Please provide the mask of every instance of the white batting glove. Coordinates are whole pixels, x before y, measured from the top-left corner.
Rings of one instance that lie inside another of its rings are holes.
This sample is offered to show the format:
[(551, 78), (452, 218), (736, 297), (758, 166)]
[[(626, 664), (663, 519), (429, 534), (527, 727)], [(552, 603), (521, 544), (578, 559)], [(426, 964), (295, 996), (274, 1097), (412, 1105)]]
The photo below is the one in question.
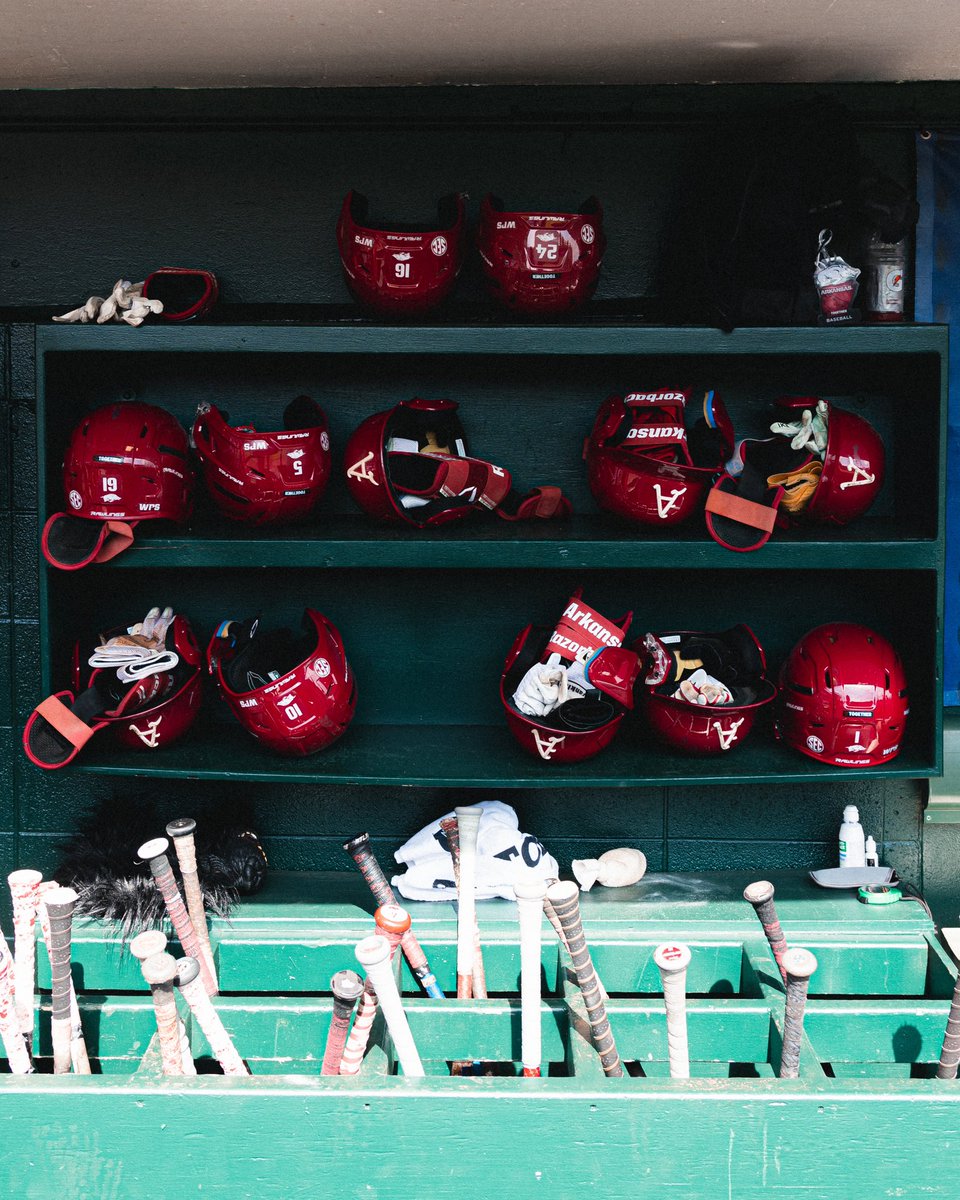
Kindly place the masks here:
[(727, 705), (733, 702), (732, 693), (723, 683), (713, 677), (703, 668), (698, 668), (690, 676), (683, 680), (671, 697), (685, 700), (690, 703), (698, 705)]
[(60, 316), (53, 316), (53, 321), (59, 323), (89, 323), (95, 320), (103, 303), (103, 298), (98, 296), (91, 296), (84, 305)]
[(513, 696), (513, 700), (519, 711), (530, 717), (543, 717), (552, 712), (568, 699), (567, 684), (567, 671), (564, 666), (547, 664), (535, 664), (527, 671)]

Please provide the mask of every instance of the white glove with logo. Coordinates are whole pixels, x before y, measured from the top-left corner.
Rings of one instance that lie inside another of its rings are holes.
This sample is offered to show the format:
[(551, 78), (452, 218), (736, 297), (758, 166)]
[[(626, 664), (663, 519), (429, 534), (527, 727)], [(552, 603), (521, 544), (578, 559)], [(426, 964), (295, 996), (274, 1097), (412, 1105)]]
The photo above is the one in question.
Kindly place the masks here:
[(726, 686), (701, 667), (696, 670), (688, 677), (682, 681), (676, 691), (672, 694), (672, 698), (685, 700), (695, 705), (727, 705), (733, 702), (733, 695)]
[(559, 655), (552, 655), (558, 660), (556, 665), (539, 663), (534, 665), (527, 671), (513, 696), (513, 700), (519, 711), (530, 717), (543, 717), (548, 715), (568, 699), (567, 680), (567, 669), (559, 663)]
[(803, 409), (800, 422), (775, 422), (770, 426), (771, 432), (791, 438), (791, 447), (796, 450), (805, 449), (823, 459), (827, 443), (828, 406), (822, 398), (817, 404), (815, 414), (812, 410)]

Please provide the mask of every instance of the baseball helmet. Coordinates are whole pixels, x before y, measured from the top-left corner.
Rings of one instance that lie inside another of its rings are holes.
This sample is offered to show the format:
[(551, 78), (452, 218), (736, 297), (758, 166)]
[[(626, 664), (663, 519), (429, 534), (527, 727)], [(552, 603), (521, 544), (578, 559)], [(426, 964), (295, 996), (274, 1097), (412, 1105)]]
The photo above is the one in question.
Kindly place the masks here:
[(460, 519), (477, 510), (490, 509), (506, 520), (568, 516), (571, 506), (556, 486), (542, 486), (522, 495), (512, 487), (512, 477), (506, 469), (469, 455), (456, 401), (415, 398), (368, 418), (350, 435), (345, 454), (346, 481), (354, 502), (378, 521), (424, 527), (440, 525)]
[(320, 499), (328, 483), (331, 467), (330, 440), (325, 416), (321, 408), (307, 396), (299, 396), (284, 409), (283, 431), (262, 432), (247, 424), (234, 426), (228, 423), (228, 415), (207, 402), (200, 405), (191, 431), (209, 493), (217, 506), (229, 519), (255, 525), (291, 522), (305, 518)]
[[(751, 730), (759, 711), (777, 697), (777, 687), (765, 677), (766, 659), (762, 647), (749, 626), (741, 624), (720, 633), (677, 631), (646, 635), (641, 644), (646, 656), (642, 706), (646, 721), (658, 740), (683, 753), (704, 755), (726, 752), (741, 744)], [(720, 682), (722, 698), (708, 700), (710, 685)]]
[(821, 762), (856, 768), (873, 766), (892, 760), (900, 750), (909, 707), (908, 688), (901, 660), (888, 640), (867, 627), (854, 623), (832, 622), (809, 631), (796, 644), (782, 666), (780, 678), (781, 695), (776, 724), (777, 735), (795, 749)]
[(624, 397), (612, 396), (599, 408), (591, 435), (585, 442), (583, 455), (587, 463), (589, 485), (597, 505), (633, 522), (665, 526), (681, 524), (702, 508), (709, 489), (733, 448), (733, 429), (722, 401), (713, 390), (705, 392), (700, 414), (688, 432), (686, 415), (692, 411), (690, 388), (627, 393)]
[(258, 620), (222, 622), (211, 641), (207, 653), (208, 669), (217, 679), (222, 696), (242, 726), (259, 741), (281, 755), (305, 756), (328, 748), (346, 731), (356, 707), (356, 688), (339, 633), (329, 620), (316, 610), (304, 609), (301, 636), (286, 628), (265, 631)]
[(85, 416), (73, 430), (64, 458), (63, 483), (70, 511), (57, 513), (47, 520), (42, 533), (42, 552), (51, 565), (68, 571), (112, 558), (133, 542), (133, 530), (140, 521), (160, 518), (182, 523), (191, 515), (194, 477), (186, 434), (172, 414), (152, 405), (132, 401), (106, 405)]
[[(622, 645), (632, 617), (631, 613), (612, 623), (582, 602), (579, 588), (571, 598), (556, 628), (528, 625), (516, 638), (507, 655), (500, 683), (500, 696), (511, 733), (527, 752), (548, 763), (574, 763), (593, 757), (612, 741), (628, 709), (633, 708), (633, 688), (641, 665), (637, 654)], [(532, 716), (518, 708), (516, 693), (523, 679), (534, 665), (547, 663), (548, 659), (563, 664), (565, 669), (578, 665), (582, 670), (581, 684), (571, 696), (545, 716)]]
[[(46, 698), (32, 713), (23, 732), (23, 746), (32, 763), (46, 769), (58, 769), (70, 763), (93, 735), (103, 729), (111, 730), (116, 744), (137, 750), (165, 748), (181, 738), (194, 722), (201, 704), (201, 655), (187, 617), (177, 614), (173, 619), (168, 640), (172, 665), (167, 669), (123, 681), (115, 670), (97, 667), (88, 676), (86, 689), (81, 692), (85, 658), (79, 641), (74, 649), (71, 688)], [(103, 635), (101, 641), (125, 632), (118, 628)]]
[(706, 500), (706, 525), (713, 539), (730, 550), (753, 551), (766, 543), (776, 526), (799, 522), (844, 525), (866, 512), (884, 483), (885, 449), (877, 431), (862, 417), (818, 397), (784, 397), (775, 402), (780, 417), (794, 422), (803, 410), (823, 412), (826, 420), (826, 443), (821, 451), (811, 451), (808, 445), (794, 446), (788, 434), (741, 442)]
[(337, 226), (339, 253), (348, 286), (358, 301), (378, 312), (394, 315), (416, 314), (437, 306), (451, 291), (462, 266), (465, 249), (465, 211), (463, 195), (453, 193), (438, 201), (436, 223), (418, 226), (396, 224), (374, 225), (370, 222), (367, 196), (351, 190), (344, 200)]
[(595, 292), (606, 244), (601, 204), (596, 197), (588, 198), (574, 213), (524, 212), (505, 211), (502, 200), (488, 193), (481, 203), (478, 246), (488, 290), (502, 305), (518, 313), (536, 315), (568, 313), (580, 308)]

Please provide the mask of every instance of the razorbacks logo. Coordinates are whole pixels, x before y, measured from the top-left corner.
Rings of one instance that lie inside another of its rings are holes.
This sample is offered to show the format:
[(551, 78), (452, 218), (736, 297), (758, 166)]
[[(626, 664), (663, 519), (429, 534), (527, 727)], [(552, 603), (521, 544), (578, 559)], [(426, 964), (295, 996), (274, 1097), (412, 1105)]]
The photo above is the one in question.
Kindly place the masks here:
[(687, 490), (686, 486), (674, 489), (669, 495), (665, 497), (662, 492), (661, 485), (658, 483), (654, 485), (654, 490), (656, 494), (657, 508), (660, 519), (666, 519), (672, 510), (676, 508), (679, 504), (680, 500)]
[(374, 457), (374, 451), (369, 452), (347, 469), (347, 477), (365, 481), (375, 486), (380, 486), (370, 470), (368, 465)]
[(737, 739), (737, 733), (745, 718), (741, 718), (733, 723), (725, 730), (719, 721), (713, 721), (712, 726), (716, 730), (721, 750), (727, 751)]
[(128, 728), (137, 736), (146, 747), (153, 749), (157, 748), (159, 741), (159, 728), (163, 719), (162, 714), (147, 725), (146, 732), (134, 724), (130, 724)]
[(534, 728), (533, 735), (538, 752), (542, 759), (549, 760), (565, 741), (565, 735), (542, 737), (539, 731)]

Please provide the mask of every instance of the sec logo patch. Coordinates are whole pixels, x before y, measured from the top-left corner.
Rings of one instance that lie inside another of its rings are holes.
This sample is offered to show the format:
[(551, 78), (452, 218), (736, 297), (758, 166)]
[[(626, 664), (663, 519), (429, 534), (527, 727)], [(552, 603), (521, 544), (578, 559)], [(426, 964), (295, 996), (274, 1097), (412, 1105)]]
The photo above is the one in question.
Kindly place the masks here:
[(824, 744), (820, 738), (814, 735), (807, 736), (806, 743), (807, 747), (813, 752), (817, 754), (822, 754), (824, 750)]

